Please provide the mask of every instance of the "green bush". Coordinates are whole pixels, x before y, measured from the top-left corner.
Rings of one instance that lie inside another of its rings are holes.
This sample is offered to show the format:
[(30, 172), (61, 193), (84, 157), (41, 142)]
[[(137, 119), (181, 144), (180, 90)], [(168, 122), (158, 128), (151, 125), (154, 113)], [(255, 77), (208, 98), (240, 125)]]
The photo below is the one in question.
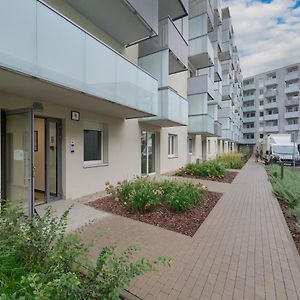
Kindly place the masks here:
[(247, 158), (247, 156), (246, 156), (242, 153), (236, 152), (238, 153), (229, 153), (221, 155), (217, 158), (217, 161), (222, 164), (227, 169), (241, 169), (244, 165), (247, 160), (244, 158)]
[(155, 260), (142, 259), (136, 262), (132, 261), (138, 247), (130, 247), (117, 256), (115, 245), (103, 248), (98, 257), (96, 266), (88, 259), (89, 247), (82, 243), (76, 233), (68, 234), (66, 232), (68, 210), (60, 219), (54, 217), (50, 207), (42, 218), (35, 217), (31, 219), (24, 218), (22, 210), (6, 204), (2, 209), (0, 220), (0, 300), (25, 299), (33, 300), (72, 299), (118, 299), (119, 295), (133, 278), (147, 272), (154, 271), (159, 264), (168, 265), (170, 261), (167, 257), (161, 257)]
[(129, 182), (126, 181), (115, 186), (113, 186), (107, 183), (107, 193), (119, 199), (133, 211), (144, 212), (150, 211), (159, 205), (165, 204), (169, 206), (171, 210), (179, 212), (186, 211), (194, 207), (202, 199), (204, 188), (203, 186), (176, 181), (156, 181), (152, 180), (147, 177), (139, 177), (134, 180)]
[(189, 164), (184, 168), (182, 168), (178, 171), (176, 173), (177, 176), (182, 176), (186, 174), (194, 176), (198, 178), (207, 177), (215, 178), (219, 177), (220, 178), (225, 176), (226, 174), (226, 170), (224, 166), (219, 162), (215, 160), (209, 160), (211, 161), (206, 161), (200, 164)]
[(292, 170), (285, 168), (284, 171), (284, 176), (282, 180), (279, 175), (280, 173), (280, 166), (276, 165), (272, 165), (267, 168), (267, 171), (273, 188), (273, 192), (276, 197), (286, 202), (292, 214), (297, 218), (298, 226), (299, 228), (300, 224), (300, 183), (299, 185), (300, 179), (300, 172), (293, 172)]

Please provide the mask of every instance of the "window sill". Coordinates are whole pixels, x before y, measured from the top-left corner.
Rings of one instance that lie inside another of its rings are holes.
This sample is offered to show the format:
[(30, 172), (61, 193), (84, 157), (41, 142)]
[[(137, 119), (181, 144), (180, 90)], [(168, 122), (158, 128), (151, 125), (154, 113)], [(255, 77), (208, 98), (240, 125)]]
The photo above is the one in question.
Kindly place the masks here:
[(109, 163), (100, 162), (98, 163), (85, 163), (83, 164), (83, 168), (89, 168), (102, 167), (109, 166)]
[(179, 157), (175, 155), (168, 155), (168, 159), (175, 159)]

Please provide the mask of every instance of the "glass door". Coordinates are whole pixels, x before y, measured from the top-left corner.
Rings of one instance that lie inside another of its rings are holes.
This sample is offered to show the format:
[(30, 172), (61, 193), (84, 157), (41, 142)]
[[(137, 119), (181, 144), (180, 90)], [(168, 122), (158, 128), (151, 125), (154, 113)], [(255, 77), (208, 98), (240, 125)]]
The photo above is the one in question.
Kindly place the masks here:
[(154, 174), (155, 172), (155, 133), (150, 132), (142, 131), (141, 136), (141, 174), (143, 175)]
[(31, 217), (33, 215), (34, 205), (33, 206), (34, 186), (33, 157), (34, 153), (33, 149), (34, 115), (32, 109), (19, 109), (21, 110), (5, 111), (2, 114), (2, 134), (3, 140), (1, 152), (3, 161), (2, 168), (3, 179), (2, 183), (2, 198), (24, 207), (24, 211)]
[(45, 194), (46, 202), (57, 199), (61, 198), (62, 191), (61, 180), (61, 147), (62, 143), (61, 138), (61, 120), (49, 118), (46, 119), (45, 136), (46, 143), (45, 148), (45, 159), (46, 163), (45, 182)]

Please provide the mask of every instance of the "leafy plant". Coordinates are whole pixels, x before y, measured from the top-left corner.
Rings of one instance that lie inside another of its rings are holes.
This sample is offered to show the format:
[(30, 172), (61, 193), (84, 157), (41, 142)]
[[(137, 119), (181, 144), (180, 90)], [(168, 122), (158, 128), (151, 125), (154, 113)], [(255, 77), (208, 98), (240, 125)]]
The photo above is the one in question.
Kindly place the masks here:
[(225, 176), (226, 174), (226, 170), (224, 166), (222, 164), (215, 160), (209, 160), (211, 161), (206, 161), (200, 164), (188, 164), (185, 168), (181, 168), (176, 174), (178, 176), (182, 176), (186, 174), (194, 176), (198, 178), (206, 177), (217, 178), (217, 177), (221, 178)]
[(40, 218), (25, 219), (21, 208), (6, 204), (2, 209), (0, 220), (0, 300), (25, 299), (45, 300), (56, 299), (117, 299), (124, 288), (129, 285), (132, 279), (144, 273), (154, 271), (158, 265), (169, 265), (170, 259), (162, 257), (155, 260), (143, 259), (134, 262), (133, 258), (138, 249), (135, 245), (116, 255), (116, 245), (103, 248), (98, 257), (96, 266), (89, 260), (88, 255), (90, 246), (82, 243), (77, 233), (66, 233), (68, 211), (65, 212), (61, 218), (54, 217), (52, 210), (48, 208), (44, 216)]
[(203, 196), (204, 187), (199, 185), (197, 186), (193, 184), (176, 181), (154, 181), (147, 177), (137, 177), (136, 179), (130, 182), (126, 182), (120, 183), (113, 187), (113, 186), (108, 183), (106, 189), (107, 193), (120, 200), (131, 209), (134, 211), (143, 212), (151, 211), (152, 210), (159, 205), (165, 204), (172, 210), (180, 212), (189, 210), (202, 200)]

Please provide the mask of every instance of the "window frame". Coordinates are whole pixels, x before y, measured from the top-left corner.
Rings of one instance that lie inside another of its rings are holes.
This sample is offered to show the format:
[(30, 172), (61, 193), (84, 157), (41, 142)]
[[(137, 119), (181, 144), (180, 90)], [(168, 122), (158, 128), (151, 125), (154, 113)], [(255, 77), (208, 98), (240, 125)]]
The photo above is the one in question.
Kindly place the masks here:
[[(100, 123), (93, 123), (87, 122), (84, 127), (83, 130), (83, 166), (86, 168), (91, 167), (95, 167), (105, 165), (107, 165), (107, 163), (104, 163), (104, 125)], [(100, 133), (100, 148), (97, 150), (100, 151), (100, 159), (98, 160), (85, 160), (85, 131), (94, 131)]]
[(171, 158), (177, 157), (177, 149), (176, 145), (178, 138), (179, 137), (175, 134), (168, 134), (168, 157)]

